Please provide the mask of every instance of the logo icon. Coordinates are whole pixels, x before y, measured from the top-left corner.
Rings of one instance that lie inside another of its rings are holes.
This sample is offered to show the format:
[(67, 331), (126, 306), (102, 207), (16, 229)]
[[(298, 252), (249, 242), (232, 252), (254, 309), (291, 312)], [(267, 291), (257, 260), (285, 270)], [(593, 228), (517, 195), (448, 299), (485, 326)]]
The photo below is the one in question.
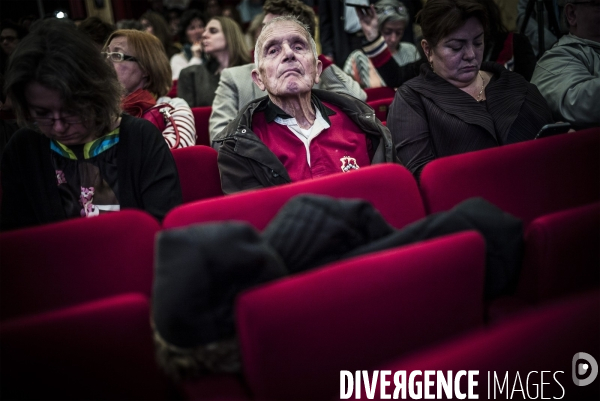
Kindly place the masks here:
[[(598, 374), (598, 365), (596, 360), (590, 354), (583, 352), (578, 352), (573, 356), (572, 363), (572, 378), (575, 385), (580, 386), (586, 386), (590, 384), (594, 381)], [(589, 377), (583, 379), (578, 378), (586, 375)]]
[(349, 171), (353, 169), (359, 169), (359, 167), (356, 161), (356, 159), (349, 156), (345, 156), (341, 158), (340, 157), (341, 164), (342, 162), (341, 168), (344, 173)]

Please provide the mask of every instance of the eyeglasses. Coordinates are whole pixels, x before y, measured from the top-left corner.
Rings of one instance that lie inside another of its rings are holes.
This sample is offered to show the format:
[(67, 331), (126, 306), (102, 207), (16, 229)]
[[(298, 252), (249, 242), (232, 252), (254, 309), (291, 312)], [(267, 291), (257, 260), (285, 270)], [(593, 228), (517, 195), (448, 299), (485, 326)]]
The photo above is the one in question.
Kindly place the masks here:
[(10, 43), (14, 42), (17, 38), (16, 36), (0, 36), (0, 42), (8, 41)]
[(118, 52), (103, 52), (102, 55), (103, 55), (108, 59), (113, 62), (119, 63), (125, 61), (132, 61), (136, 62), (138, 61), (135, 57)]
[(60, 121), (66, 125), (72, 125), (81, 124), (86, 120), (82, 118), (77, 116), (68, 116), (56, 118), (48, 117), (40, 117), (34, 116), (32, 118), (35, 123), (40, 126), (53, 126), (56, 121)]

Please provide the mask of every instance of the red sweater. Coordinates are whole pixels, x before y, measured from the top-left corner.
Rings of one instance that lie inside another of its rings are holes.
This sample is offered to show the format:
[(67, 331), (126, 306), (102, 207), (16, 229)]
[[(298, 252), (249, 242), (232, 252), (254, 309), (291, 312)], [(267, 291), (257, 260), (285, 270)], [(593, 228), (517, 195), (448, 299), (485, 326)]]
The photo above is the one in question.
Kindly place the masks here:
[(311, 165), (308, 165), (305, 147), (303, 143), (287, 126), (279, 124), (274, 121), (267, 123), (263, 110), (254, 114), (252, 122), (252, 130), (278, 158), (282, 163), (288, 172), (292, 182), (319, 177), (335, 173), (346, 172), (371, 164), (370, 159), (371, 143), (365, 134), (338, 108), (330, 104), (323, 104), (336, 112), (329, 116), (331, 126), (312, 139), (309, 146)]

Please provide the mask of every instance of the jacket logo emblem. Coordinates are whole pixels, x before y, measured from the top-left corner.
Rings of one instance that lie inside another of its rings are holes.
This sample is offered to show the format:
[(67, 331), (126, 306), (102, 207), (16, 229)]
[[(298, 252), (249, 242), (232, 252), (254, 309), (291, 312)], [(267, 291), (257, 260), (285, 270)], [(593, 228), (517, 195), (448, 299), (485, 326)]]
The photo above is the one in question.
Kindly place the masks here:
[(340, 159), (341, 163), (341, 168), (342, 172), (347, 172), (351, 170), (356, 170), (360, 168), (357, 163), (355, 158), (353, 158), (349, 156), (345, 156), (341, 158)]

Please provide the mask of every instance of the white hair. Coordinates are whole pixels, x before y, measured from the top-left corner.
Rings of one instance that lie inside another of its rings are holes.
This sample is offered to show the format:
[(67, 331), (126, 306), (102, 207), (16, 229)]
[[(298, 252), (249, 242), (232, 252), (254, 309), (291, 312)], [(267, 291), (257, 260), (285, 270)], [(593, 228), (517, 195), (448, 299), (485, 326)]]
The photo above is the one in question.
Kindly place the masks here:
[(296, 23), (304, 31), (309, 43), (316, 63), (318, 59), (316, 44), (311, 34), (308, 26), (299, 20), (296, 16), (290, 15), (285, 15), (274, 18), (266, 24), (264, 26), (256, 42), (254, 52), (254, 58), (256, 69), (259, 69), (260, 51), (264, 41), (263, 35), (267, 27), (275, 23), (282, 22), (287, 22), (285, 21)]

